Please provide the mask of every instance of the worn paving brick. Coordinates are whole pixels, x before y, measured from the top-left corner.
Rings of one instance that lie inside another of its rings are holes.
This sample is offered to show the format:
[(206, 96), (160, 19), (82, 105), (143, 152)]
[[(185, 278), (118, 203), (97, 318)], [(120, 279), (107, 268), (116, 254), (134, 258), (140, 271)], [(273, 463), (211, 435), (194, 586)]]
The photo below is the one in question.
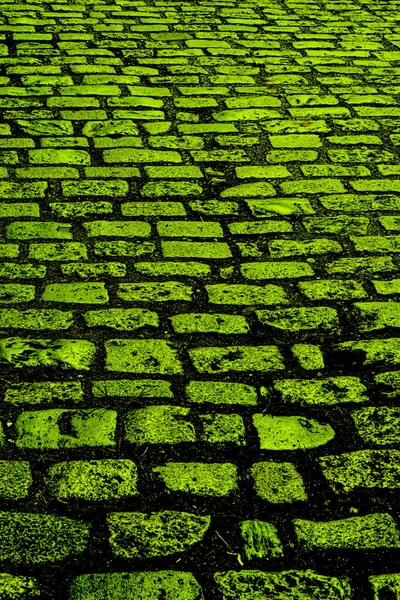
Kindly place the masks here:
[[(398, 150), (400, 142), (400, 15), (396, 2), (345, 1), (165, 2), (118, 0), (44, 3), (0, 3), (0, 303), (0, 495), (2, 501), (0, 597), (9, 599), (122, 600), (250, 600), (391, 600), (400, 595), (400, 573), (389, 573), (378, 565), (396, 565), (398, 542), (394, 499), (398, 486), (400, 323), (400, 194)], [(369, 562), (360, 560), (358, 549), (370, 553)]]

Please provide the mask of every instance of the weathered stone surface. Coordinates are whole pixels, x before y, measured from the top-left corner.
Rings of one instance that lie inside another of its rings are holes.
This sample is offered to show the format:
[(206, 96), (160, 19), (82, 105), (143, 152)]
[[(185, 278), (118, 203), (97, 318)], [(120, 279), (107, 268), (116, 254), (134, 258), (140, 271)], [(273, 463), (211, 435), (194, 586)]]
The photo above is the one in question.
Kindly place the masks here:
[(280, 600), (351, 600), (352, 596), (349, 577), (338, 578), (319, 574), (311, 569), (303, 571), (294, 570), (267, 572), (256, 570), (228, 571), (215, 573), (214, 578), (223, 600), (245, 600), (249, 598), (263, 600), (273, 599)]
[(260, 443), (260, 450), (292, 450), (314, 448), (325, 444), (335, 437), (335, 432), (329, 424), (324, 424), (320, 423), (314, 419), (309, 419), (299, 416), (276, 416), (260, 413), (253, 414), (253, 423), (257, 431)]
[(161, 596), (166, 600), (205, 600), (202, 591), (196, 579), (190, 572), (159, 570), (157, 571), (101, 573), (95, 573), (80, 575), (75, 578), (70, 588), (70, 600), (120, 600), (121, 596), (126, 600), (137, 600), (137, 590), (140, 590), (141, 600), (159, 600)]
[(128, 412), (124, 420), (125, 433), (124, 438), (126, 442), (139, 445), (148, 444), (176, 444), (184, 442), (196, 442), (196, 435), (194, 427), (190, 420), (190, 409), (176, 406), (154, 405), (143, 408), (138, 408)]
[(62, 449), (87, 446), (92, 447), (112, 447), (116, 444), (114, 438), (115, 434), (117, 414), (115, 410), (101, 409), (88, 409), (79, 411), (66, 409), (53, 409), (37, 411), (25, 411), (19, 414), (15, 422), (17, 437), (15, 444), (17, 448), (56, 449)]
[(252, 465), (251, 472), (256, 493), (260, 498), (274, 504), (288, 503), (307, 500), (308, 497), (304, 487), (302, 478), (293, 464), (288, 462), (275, 462), (270, 461), (266, 462), (259, 462)]
[(278, 536), (278, 532), (275, 526), (271, 523), (258, 520), (247, 520), (240, 522), (241, 535), (244, 543), (244, 550), (247, 560), (251, 560), (253, 557), (267, 559), (283, 556), (283, 546)]
[(0, 540), (0, 560), (6, 560), (16, 564), (31, 565), (58, 562), (65, 559), (72, 555), (80, 554), (84, 551), (88, 543), (90, 528), (86, 522), (65, 517), (48, 514), (35, 514), (27, 512), (0, 512), (0, 522), (2, 534)]
[(184, 372), (180, 361), (177, 356), (177, 351), (172, 348), (169, 343), (163, 340), (155, 339), (136, 340), (115, 339), (105, 342), (106, 355), (106, 369), (112, 371), (143, 373), (174, 374), (180, 374)]
[(366, 550), (378, 548), (400, 548), (400, 534), (396, 527), (395, 520), (387, 513), (375, 513), (362, 516), (330, 521), (314, 521), (295, 519), (293, 522), (298, 543), (307, 550), (320, 549), (337, 549)]
[(382, 446), (394, 444), (398, 444), (400, 437), (400, 408), (387, 406), (372, 406), (350, 412), (350, 415), (354, 422), (358, 435), (362, 438), (365, 443), (375, 445)]
[(146, 558), (173, 554), (184, 551), (202, 540), (211, 523), (211, 516), (199, 516), (191, 513), (168, 510), (148, 514), (139, 512), (120, 512), (108, 514), (107, 523), (110, 533), (109, 542), (113, 553), (117, 556), (125, 558)]
[(0, 339), (0, 364), (6, 365), (10, 365), (17, 368), (26, 367), (58, 367), (65, 369), (89, 370), (91, 364), (95, 354), (96, 348), (94, 344), (85, 340), (61, 339), (52, 340), (48, 339), (24, 339), (15, 337)]
[(365, 402), (369, 398), (363, 394), (368, 390), (361, 382), (359, 378), (350, 376), (339, 376), (337, 377), (329, 377), (325, 379), (314, 379), (304, 380), (294, 379), (278, 380), (274, 381), (274, 388), (282, 394), (282, 399), (284, 402), (297, 403), (307, 405), (331, 405), (352, 402)]
[(103, 501), (135, 496), (139, 493), (137, 489), (137, 467), (133, 461), (126, 459), (80, 460), (55, 463), (48, 469), (45, 478), (45, 483), (49, 492), (59, 500), (64, 501), (76, 500)]
[(390, 573), (388, 574), (374, 575), (367, 578), (374, 592), (373, 600), (384, 600), (384, 594), (388, 595), (389, 594), (393, 596), (393, 600), (397, 600), (400, 596), (400, 573)]
[(400, 451), (392, 449), (382, 449), (378, 450), (361, 450), (334, 456), (325, 456), (318, 459), (321, 468), (324, 476), (330, 485), (336, 493), (346, 492), (347, 493), (357, 489), (379, 488), (382, 489), (396, 489), (400, 488)]
[(152, 469), (153, 473), (157, 474), (164, 483), (168, 492), (184, 492), (202, 496), (226, 496), (238, 489), (237, 482), (237, 468), (234, 464), (228, 463), (220, 463), (170, 462), (163, 466), (156, 467)]
[(38, 581), (36, 578), (17, 575), (13, 575), (8, 573), (0, 573), (0, 597), (6, 600), (29, 600), (32, 598), (37, 598), (41, 596), (41, 589)]
[(30, 488), (33, 482), (32, 474), (30, 464), (28, 461), (21, 461), (17, 460), (13, 461), (5, 460), (0, 460), (0, 497), (4, 499), (16, 500), (23, 499), (28, 497)]

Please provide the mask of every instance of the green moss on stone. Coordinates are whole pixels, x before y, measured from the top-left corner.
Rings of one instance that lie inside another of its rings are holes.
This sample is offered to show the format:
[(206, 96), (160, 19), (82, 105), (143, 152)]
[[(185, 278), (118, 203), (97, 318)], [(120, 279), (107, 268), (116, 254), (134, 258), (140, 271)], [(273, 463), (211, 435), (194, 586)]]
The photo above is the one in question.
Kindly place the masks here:
[[(102, 409), (84, 409), (80, 410), (60, 409), (52, 409), (37, 411), (24, 411), (20, 413), (15, 422), (17, 437), (15, 444), (17, 448), (44, 449), (60, 449), (80, 447), (115, 447), (115, 435), (117, 414), (115, 410)], [(69, 432), (64, 434), (65, 429)]]
[[(323, 379), (291, 379), (275, 380), (273, 385), (276, 390), (281, 393), (283, 402), (298, 403), (304, 405), (331, 405), (352, 402), (364, 402), (368, 401), (368, 397), (364, 395), (367, 390), (358, 377), (344, 376), (330, 377)], [(266, 388), (261, 388), (262, 393), (266, 392)]]
[(104, 283), (94, 283), (81, 282), (77, 283), (60, 283), (47, 285), (41, 297), (41, 301), (45, 301), (67, 303), (103, 304), (108, 302), (109, 296)]
[(202, 347), (189, 349), (188, 352), (194, 368), (199, 372), (204, 373), (214, 373), (254, 371), (260, 371), (265, 372), (285, 369), (284, 361), (279, 349), (275, 346), (228, 346), (226, 347)]
[(334, 438), (335, 432), (329, 424), (323, 424), (313, 419), (309, 419), (301, 416), (277, 416), (260, 413), (253, 414), (253, 422), (258, 434), (261, 450), (268, 450), (272, 451), (283, 450), (301, 450), (318, 447), (327, 443)]
[(159, 512), (146, 513), (136, 512), (115, 512), (107, 515), (107, 524), (110, 532), (109, 541), (113, 554), (123, 558), (137, 558), (141, 559), (160, 556), (166, 556), (187, 550), (192, 546), (201, 542), (211, 523), (211, 516), (201, 516), (185, 512), (169, 510)]
[(360, 450), (353, 452), (346, 453), (335, 456), (324, 456), (318, 460), (324, 476), (333, 490), (337, 493), (347, 493), (351, 492), (355, 489), (367, 489), (371, 488), (388, 489), (398, 489), (400, 486), (400, 451), (392, 449), (381, 449), (377, 450)]
[(4, 401), (14, 405), (25, 404), (31, 405), (52, 403), (56, 401), (59, 402), (81, 402), (84, 398), (81, 383), (72, 381), (64, 382), (43, 381), (45, 382), (25, 383), (15, 383), (7, 387), (4, 398)]
[(255, 491), (258, 497), (269, 502), (274, 504), (289, 503), (300, 501), (304, 501), (308, 499), (304, 486), (302, 478), (293, 464), (288, 462), (275, 462), (269, 461), (256, 463), (251, 468), (251, 473), (254, 483)]
[(243, 540), (244, 550), (247, 560), (252, 560), (253, 557), (260, 559), (283, 557), (283, 546), (278, 536), (278, 532), (275, 526), (271, 523), (258, 520), (246, 520), (240, 522), (241, 536)]
[(227, 334), (240, 334), (249, 333), (250, 329), (245, 317), (238, 315), (189, 313), (175, 315), (169, 318), (176, 333), (204, 333)]
[(16, 337), (0, 339), (0, 363), (11, 365), (16, 368), (27, 367), (58, 367), (62, 369), (66, 369), (73, 368), (79, 370), (89, 370), (95, 354), (96, 348), (94, 344), (85, 340), (63, 339), (25, 339)]
[(174, 462), (169, 462), (164, 466), (155, 467), (151, 470), (162, 480), (166, 487), (167, 492), (183, 492), (201, 496), (226, 496), (234, 492), (238, 491), (237, 478), (237, 468), (234, 464), (228, 463)]
[(246, 384), (229, 382), (197, 381), (192, 380), (186, 387), (186, 397), (189, 402), (198, 403), (209, 403), (217, 405), (235, 404), (244, 405), (257, 405), (257, 393), (255, 388)]
[(72, 555), (80, 554), (85, 550), (89, 537), (89, 527), (86, 522), (73, 519), (67, 517), (48, 514), (35, 514), (23, 512), (0, 512), (0, 522), (2, 533), (0, 540), (0, 559), (10, 561), (15, 564), (19, 564), (31, 566), (39, 564), (52, 563), (64, 560)]
[(157, 600), (162, 596), (167, 600), (205, 600), (201, 589), (191, 572), (159, 570), (156, 571), (132, 572), (97, 573), (81, 575), (75, 578), (70, 588), (70, 600), (119, 600), (122, 595), (125, 600), (136, 600), (138, 588), (140, 590), (141, 600)]
[(116, 339), (112, 339), (105, 342), (106, 358), (106, 369), (112, 371), (146, 373), (171, 374), (183, 374), (183, 368), (177, 355), (177, 351), (171, 347), (169, 343), (164, 340), (154, 339), (134, 340)]
[(210, 414), (206, 415), (199, 415), (203, 430), (200, 437), (201, 441), (209, 443), (215, 443), (219, 444), (232, 443), (239, 445), (246, 445), (245, 435), (246, 435), (243, 419), (240, 415), (234, 414), (225, 415), (225, 414)]
[(103, 459), (86, 461), (80, 460), (54, 463), (47, 471), (45, 477), (45, 485), (50, 494), (61, 501), (81, 500), (90, 501), (103, 501), (138, 496), (137, 483), (138, 475), (135, 463), (127, 459)]
[(297, 541), (300, 546), (308, 550), (319, 549), (333, 549), (370, 550), (382, 548), (400, 548), (400, 536), (394, 520), (388, 513), (375, 513), (362, 516), (329, 521), (313, 521), (298, 519), (293, 520)]
[(317, 574), (319, 573), (308, 569), (303, 571), (297, 570), (267, 572), (256, 570), (248, 570), (217, 572), (214, 577), (218, 588), (223, 595), (223, 600), (245, 600), (249, 596), (254, 599), (258, 598), (262, 600), (272, 598), (279, 600), (314, 600), (352, 600), (352, 590), (348, 576), (341, 578)]

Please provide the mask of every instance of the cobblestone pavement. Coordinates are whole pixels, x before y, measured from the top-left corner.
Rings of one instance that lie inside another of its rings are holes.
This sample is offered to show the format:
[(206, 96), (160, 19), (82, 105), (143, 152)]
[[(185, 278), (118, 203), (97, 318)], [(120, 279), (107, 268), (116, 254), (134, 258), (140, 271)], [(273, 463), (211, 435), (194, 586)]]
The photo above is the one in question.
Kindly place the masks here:
[(0, 599), (9, 600), (400, 600), (400, 333), (400, 161), (400, 0), (102, 0), (1, 2), (0, 6), (0, 214), (1, 218), (0, 311), (1, 450), (0, 471)]

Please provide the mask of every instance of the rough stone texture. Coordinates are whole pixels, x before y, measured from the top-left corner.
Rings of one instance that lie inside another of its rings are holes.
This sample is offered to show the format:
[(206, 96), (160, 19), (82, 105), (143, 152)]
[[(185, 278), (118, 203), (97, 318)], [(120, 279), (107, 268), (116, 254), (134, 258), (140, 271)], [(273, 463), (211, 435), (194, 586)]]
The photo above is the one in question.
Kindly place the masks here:
[(375, 513), (357, 517), (353, 517), (332, 521), (312, 521), (297, 519), (293, 520), (298, 543), (308, 550), (317, 549), (331, 549), (335, 548), (356, 550), (382, 548), (400, 548), (400, 535), (394, 520), (388, 513)]
[[(398, 520), (400, 397), (400, 26), (399, 0), (220, 0), (154, 0), (2, 1), (0, 7), (0, 497), (3, 513), (82, 519), (91, 529), (86, 552), (71, 552), (64, 564), (3, 561), (0, 600), (19, 600), (40, 595), (45, 600), (301, 600), (391, 600), (400, 595), (393, 580), (368, 593), (368, 578), (382, 575), (399, 561), (385, 523), (371, 526), (391, 547), (378, 546), (366, 520), (352, 539), (350, 517), (377, 512)], [(293, 536), (293, 520), (349, 523), (349, 541), (326, 533), (338, 545), (326, 561), (318, 546), (313, 555)], [(206, 535), (191, 545), (182, 523), (151, 537), (150, 528), (167, 510), (212, 520)], [(57, 523), (42, 546), (55, 554), (65, 546)], [(214, 573), (231, 570), (241, 583), (212, 585)], [(109, 546), (105, 516), (114, 515), (115, 546)], [(345, 544), (358, 545), (362, 537), (368, 562)], [(31, 541), (44, 539), (39, 525)], [(37, 546), (24, 544), (25, 557)], [(249, 577), (247, 566), (262, 570)]]
[(254, 557), (259, 558), (275, 558), (283, 555), (283, 546), (279, 538), (276, 527), (270, 523), (257, 520), (240, 521), (241, 534), (244, 544), (244, 552), (247, 559), (250, 560)]
[(157, 600), (163, 596), (167, 600), (204, 600), (202, 590), (192, 573), (175, 570), (173, 571), (160, 570), (156, 571), (102, 573), (93, 573), (81, 575), (75, 578), (70, 588), (70, 600), (119, 600), (122, 596), (127, 600), (137, 600), (137, 590), (140, 588), (141, 600)]
[(293, 464), (288, 462), (275, 462), (270, 461), (266, 462), (259, 462), (252, 465), (251, 473), (256, 493), (261, 499), (274, 504), (288, 503), (307, 500), (308, 497), (304, 487), (302, 478)]
[(196, 436), (194, 427), (190, 421), (190, 409), (181, 407), (167, 406), (160, 405), (135, 409), (127, 413), (125, 421), (125, 434), (124, 438), (128, 443), (141, 445), (146, 444), (175, 444), (185, 442), (196, 442)]
[(355, 452), (342, 454), (337, 456), (325, 456), (319, 459), (323, 473), (329, 484), (337, 493), (344, 492), (346, 493), (358, 488), (382, 488), (397, 489), (400, 485), (400, 451), (387, 449), (388, 450), (360, 450)]
[(189, 547), (201, 541), (210, 525), (211, 516), (198, 516), (189, 513), (168, 510), (149, 514), (135, 512), (127, 513), (112, 513), (106, 518), (110, 533), (109, 541), (113, 553), (117, 556), (125, 558), (145, 558), (170, 555), (179, 552), (183, 552)]
[(49, 514), (38, 514), (18, 512), (0, 512), (0, 519), (2, 534), (0, 541), (0, 560), (8, 560), (15, 564), (22, 564), (31, 565), (49, 563), (61, 561), (72, 555), (83, 553), (89, 540), (90, 526), (85, 522)]
[(162, 480), (166, 487), (167, 492), (184, 492), (201, 496), (225, 496), (237, 490), (237, 469), (235, 465), (228, 463), (187, 463), (171, 462), (163, 466), (156, 467), (151, 470)]
[(348, 577), (339, 578), (321, 575), (311, 569), (303, 571), (292, 570), (276, 572), (266, 572), (258, 570), (227, 571), (215, 573), (215, 580), (224, 600), (244, 600), (251, 594), (253, 598), (258, 598), (262, 600), (273, 597), (279, 600), (351, 600), (351, 589)]
[(54, 464), (46, 472), (45, 483), (49, 492), (60, 501), (70, 501), (76, 499), (91, 501), (103, 501), (135, 496), (139, 494), (137, 487), (137, 468), (134, 462), (128, 459), (105, 459), (101, 460), (59, 462)]
[(335, 433), (329, 424), (322, 424), (313, 419), (307, 419), (303, 417), (290, 416), (283, 417), (257, 413), (253, 415), (253, 422), (258, 434), (260, 442), (260, 449), (265, 450), (291, 450), (313, 448), (327, 443), (334, 437)]

